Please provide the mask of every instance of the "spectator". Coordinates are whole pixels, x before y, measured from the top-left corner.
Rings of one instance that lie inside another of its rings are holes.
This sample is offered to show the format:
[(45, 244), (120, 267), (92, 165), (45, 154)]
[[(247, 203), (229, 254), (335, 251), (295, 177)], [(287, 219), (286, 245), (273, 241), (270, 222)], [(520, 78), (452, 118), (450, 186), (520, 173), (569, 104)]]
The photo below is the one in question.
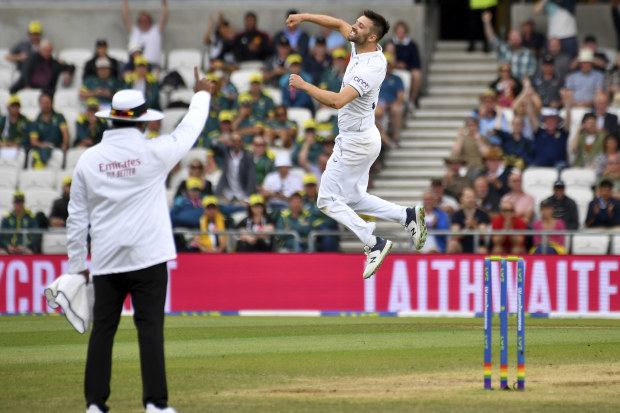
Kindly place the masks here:
[(501, 130), (508, 130), (508, 126), (505, 118), (502, 113), (498, 113), (498, 108), (500, 108), (497, 101), (497, 96), (494, 90), (489, 88), (479, 96), (481, 106), (471, 114), (479, 120), (479, 133), (489, 141), (492, 145), (499, 145), (500, 142), (494, 132), (497, 127), (497, 117), (500, 117)]
[(482, 14), (486, 11), (490, 13), (491, 24), (494, 24), (493, 19), (497, 8), (498, 0), (470, 0), (469, 4), (468, 25), (468, 33), (469, 45), (467, 51), (471, 52), (475, 51), (475, 40), (483, 40), (483, 49), (486, 54), (490, 51), (489, 44), (486, 37), (483, 32), (480, 23)]
[(568, 230), (575, 230), (579, 228), (579, 222), (578, 209), (575, 201), (565, 195), (565, 185), (562, 180), (558, 180), (554, 183), (553, 190), (553, 195), (543, 201), (543, 202), (547, 202), (553, 205), (554, 211), (553, 213), (555, 218), (563, 221)]
[(593, 52), (589, 49), (582, 49), (579, 53), (578, 61), (580, 70), (572, 73), (567, 77), (566, 84), (566, 88), (572, 91), (572, 105), (579, 107), (592, 107), (595, 95), (603, 91), (604, 83), (604, 77), (602, 73), (593, 69)]
[(594, 99), (594, 110), (593, 112), (596, 117), (596, 127), (598, 131), (607, 135), (611, 135), (615, 136), (617, 141), (620, 143), (620, 137), (618, 125), (618, 115), (608, 112), (609, 104), (609, 99), (607, 93), (598, 93)]
[(79, 93), (80, 99), (87, 99), (93, 97), (97, 98), (100, 104), (107, 108), (111, 105), (111, 100), (114, 93), (122, 88), (121, 81), (117, 78), (111, 76), (111, 63), (106, 57), (96, 59), (96, 65), (97, 75), (85, 79)]
[(20, 98), (16, 95), (10, 95), (8, 100), (7, 111), (7, 117), (0, 116), (0, 147), (2, 149), (0, 158), (9, 159), (15, 159), (19, 148), (27, 149), (29, 146), (30, 120), (20, 112), (21, 106)]
[[(325, 214), (319, 209), (317, 204), (318, 196), (318, 181), (315, 175), (308, 173), (303, 177), (304, 190), (302, 196), (304, 204), (303, 208), (309, 212), (313, 231), (335, 231), (339, 230), (337, 222)], [(316, 237), (316, 243), (315, 247), (317, 251), (326, 252), (337, 252), (339, 249), (339, 240), (338, 236), (332, 235), (325, 235)]]
[(456, 199), (459, 198), (462, 191), (465, 187), (471, 187), (471, 181), (468, 177), (460, 173), (467, 163), (464, 159), (453, 156), (448, 157), (443, 159), (446, 166), (446, 174), (444, 175), (442, 183), (446, 194)]
[(527, 48), (537, 57), (541, 55), (545, 47), (546, 40), (544, 35), (540, 33), (535, 30), (535, 23), (531, 18), (521, 23), (522, 45)]
[(279, 251), (290, 252), (298, 252), (307, 251), (308, 247), (308, 235), (312, 227), (311, 213), (303, 208), (303, 199), (300, 192), (295, 192), (289, 197), (288, 204), (288, 209), (282, 210), (276, 224), (277, 230), (292, 230), (298, 233), (301, 239), (299, 244), (296, 249), (294, 237), (282, 235), (278, 236), (280, 243)]
[(288, 119), (287, 112), (287, 107), (283, 105), (275, 106), (275, 119), (267, 122), (265, 129), (265, 136), (270, 145), (273, 146), (283, 147), (289, 149), (293, 146), (297, 132), (297, 123)]
[(552, 1), (546, 0), (538, 0), (533, 9), (534, 14), (539, 14), (544, 13), (547, 17), (547, 39), (556, 38), (560, 41), (562, 51), (570, 56), (571, 58), (577, 55), (577, 28), (575, 14), (575, 6), (576, 0), (556, 0)]
[(303, 60), (301, 55), (296, 54), (292, 54), (287, 57), (286, 64), (288, 71), (288, 75), (285, 75), (280, 78), (280, 89), (282, 96), (282, 104), (287, 107), (300, 107), (309, 109), (314, 114), (314, 104), (310, 95), (303, 91), (289, 86), (289, 75), (292, 74), (298, 75), (305, 81), (311, 83), (312, 81), (311, 75), (301, 69)]
[(484, 26), (485, 35), (488, 41), (497, 52), (500, 62), (509, 62), (513, 77), (520, 80), (524, 77), (533, 75), (536, 68), (536, 61), (534, 56), (531, 51), (522, 46), (522, 37), (520, 32), (514, 29), (509, 32), (507, 43), (498, 39), (491, 24), (492, 15), (489, 11), (482, 13), (482, 19)]
[(230, 202), (238, 202), (243, 203), (248, 201), (250, 195), (255, 193), (257, 187), (256, 182), (256, 172), (252, 153), (244, 149), (243, 137), (237, 132), (234, 132), (231, 137), (229, 145), (220, 144), (214, 147), (214, 153), (219, 153), (223, 161), (221, 177), (216, 188), (216, 194)]
[(256, 60), (265, 61), (272, 53), (272, 48), (271, 39), (267, 33), (258, 30), (257, 25), (257, 15), (252, 11), (248, 11), (245, 16), (244, 20), (245, 30), (239, 33), (237, 33), (233, 41), (233, 51), (235, 58), (238, 63), (251, 60)]
[(56, 199), (53, 203), (49, 217), (49, 227), (65, 227), (68, 216), (68, 206), (70, 198), (70, 192), (72, 179), (71, 176), (67, 176), (62, 179), (62, 194), (60, 198)]
[(276, 156), (275, 163), (276, 171), (270, 173), (266, 176), (262, 186), (261, 195), (266, 199), (268, 208), (277, 210), (286, 208), (288, 199), (294, 192), (303, 191), (303, 184), (302, 180), (298, 175), (289, 173), (293, 165), (289, 153), (281, 153)]
[(311, 51), (315, 46), (319, 38), (325, 39), (328, 54), (332, 54), (334, 50), (347, 47), (347, 41), (342, 35), (339, 31), (326, 28), (320, 26), (320, 32), (316, 36), (312, 36), (309, 42), (309, 47)]
[(147, 107), (153, 109), (160, 110), (159, 95), (159, 83), (156, 77), (152, 73), (148, 72), (148, 62), (144, 57), (140, 56), (134, 59), (135, 71), (131, 74), (125, 77), (124, 89), (130, 89), (139, 90), (145, 96)]
[(583, 118), (582, 122), (572, 138), (571, 141), (570, 151), (577, 156), (572, 166), (594, 169), (594, 159), (599, 155), (603, 153), (604, 147), (605, 134), (597, 130), (597, 117), (592, 113), (586, 113)]
[(291, 48), (289, 40), (286, 36), (281, 36), (276, 41), (276, 53), (266, 60), (263, 72), (263, 80), (265, 84), (274, 87), (279, 87), (281, 76), (287, 73), (286, 62), (287, 58), (291, 53)]
[[(567, 229), (563, 220), (559, 219), (554, 216), (554, 206), (552, 201), (541, 201), (540, 207), (541, 219), (534, 222), (532, 229), (539, 231), (562, 231)], [(547, 235), (547, 249), (543, 248), (541, 235), (534, 235), (533, 240), (533, 246), (530, 251), (530, 254), (566, 254), (564, 235)]]
[(499, 75), (497, 79), (488, 86), (496, 92), (498, 107), (502, 107), (511, 108), (516, 97), (522, 91), (522, 85), (520, 81), (512, 76), (511, 72), (510, 63), (506, 62), (500, 62), (498, 69)]
[[(214, 231), (225, 231), (226, 228), (224, 215), (218, 210), (217, 203), (217, 198), (213, 195), (202, 197), (202, 203), (204, 210), (199, 222), (201, 232)], [(202, 234), (195, 235), (191, 247), (199, 252), (208, 253), (221, 253), (226, 251), (227, 247), (227, 236), (224, 234)]]
[(554, 57), (550, 54), (545, 54), (541, 60), (541, 68), (532, 80), (532, 86), (540, 98), (543, 106), (559, 109), (561, 105), (561, 100), (560, 91), (564, 84), (564, 80), (556, 73), (554, 66)]
[(190, 161), (189, 166), (189, 174), (188, 178), (180, 183), (175, 194), (175, 198), (188, 195), (188, 181), (193, 182), (197, 179), (200, 181), (201, 187), (200, 199), (213, 194), (212, 185), (210, 181), (205, 178), (205, 166), (201, 160), (197, 158), (195, 158)]
[(210, 110), (208, 119), (195, 146), (204, 147), (208, 147), (208, 138), (211, 133), (217, 130), (221, 123), (219, 116), (223, 111), (231, 111), (234, 109), (235, 103), (234, 99), (230, 99), (229, 96), (221, 91), (222, 79), (218, 74), (212, 72), (205, 75), (208, 82), (209, 90), (208, 90), (212, 97), (210, 105)]
[(410, 93), (406, 98), (409, 103), (409, 109), (412, 110), (418, 99), (423, 81), (423, 76), (421, 68), (421, 63), (417, 44), (409, 36), (409, 28), (407, 24), (401, 20), (394, 25), (393, 31), (394, 36), (388, 41), (393, 44), (395, 49), (394, 64), (394, 68), (406, 70), (410, 73), (411, 81)]
[(143, 50), (142, 54), (151, 66), (150, 69), (158, 77), (161, 70), (162, 52), (162, 37), (167, 23), (168, 15), (167, 0), (162, 0), (161, 15), (159, 22), (155, 26), (151, 15), (145, 11), (140, 11), (135, 25), (131, 21), (128, 4), (128, 0), (123, 0), (123, 6), (122, 11), (123, 21), (128, 34), (130, 43), (138, 43), (143, 46)]
[(483, 157), (487, 154), (490, 149), (488, 139), (482, 136), (479, 131), (479, 123), (477, 118), (471, 117), (465, 120), (465, 128), (459, 129), (458, 134), (451, 151), (451, 156), (463, 159), (468, 164), (468, 175), (475, 176), (483, 166)]
[(517, 97), (513, 103), (513, 116), (521, 116), (523, 120), (523, 128), (522, 133), (525, 138), (531, 141), (534, 140), (533, 132), (531, 124), (527, 115), (527, 108), (528, 104), (531, 104), (534, 115), (539, 116), (542, 109), (542, 102), (540, 98), (533, 89), (529, 78), (523, 80), (523, 90)]
[(108, 47), (107, 40), (103, 39), (98, 39), (95, 44), (95, 51), (94, 56), (85, 63), (84, 68), (83, 77), (83, 81), (92, 76), (97, 76), (97, 72), (96, 61), (100, 58), (106, 58), (110, 63), (111, 77), (119, 78), (121, 74), (121, 68), (118, 61), (112, 57), (108, 56)]
[(332, 66), (332, 58), (327, 49), (325, 37), (318, 36), (314, 46), (309, 53), (304, 59), (303, 70), (311, 75), (313, 84), (318, 86), (324, 73)]
[(616, 63), (606, 72), (605, 79), (605, 89), (609, 94), (613, 106), (617, 109), (620, 104), (620, 52), (618, 52), (616, 58)]
[(500, 195), (495, 191), (490, 191), (490, 187), (488, 179), (484, 176), (479, 176), (474, 181), (474, 186), (476, 201), (476, 206), (482, 210), (492, 219), (499, 215)]
[(76, 138), (74, 144), (77, 147), (89, 147), (101, 142), (104, 132), (108, 127), (107, 121), (104, 119), (96, 117), (96, 113), (99, 109), (99, 101), (95, 98), (91, 97), (86, 100), (86, 112), (79, 115), (76, 121)]
[(253, 107), (253, 114), (259, 121), (263, 122), (273, 118), (274, 114), (275, 106), (272, 98), (262, 90), (263, 76), (257, 73), (250, 75), (250, 90), (239, 95), (238, 102), (241, 106), (241, 100), (250, 96)]
[[(317, 135), (310, 133), (310, 135), (306, 129), (306, 134), (299, 150), (299, 151), (293, 150), (293, 157), (297, 156), (297, 163), (305, 172), (310, 173), (316, 176), (320, 185), (320, 180), (333, 150), (334, 139), (322, 139)], [(319, 153), (315, 163), (311, 162), (315, 153)], [(322, 149), (320, 154), (316, 142), (318, 140)]]
[(474, 237), (471, 235), (459, 235), (458, 232), (463, 230), (470, 231), (474, 230), (481, 231), (486, 231), (490, 223), (489, 216), (481, 209), (476, 206), (476, 198), (474, 190), (468, 187), (463, 190), (461, 197), (461, 208), (452, 215), (451, 232), (455, 233), (450, 239), (448, 243), (446, 252), (449, 254), (464, 253), (484, 253), (486, 249), (481, 241), (475, 250), (474, 248)]
[(394, 61), (391, 55), (385, 53), (386, 60), (388, 64), (385, 78), (381, 86), (379, 93), (379, 98), (376, 113), (379, 115), (375, 118), (384, 125), (388, 125), (383, 120), (383, 114), (387, 113), (389, 117), (390, 133), (391, 139), (398, 143), (403, 123), (404, 101), (405, 103), (404, 89), (404, 85), (400, 77), (393, 73), (394, 67)]
[(308, 173), (310, 168), (306, 169), (307, 165), (306, 164), (318, 165), (318, 158), (324, 151), (323, 145), (317, 138), (316, 130), (317, 126), (315, 121), (312, 118), (304, 122), (303, 126), (304, 130), (304, 134), (297, 139), (291, 156), (294, 165), (303, 167)]
[[(496, 128), (495, 133), (501, 143), (501, 148), (504, 154), (504, 159), (507, 165), (513, 167), (523, 170), (533, 162), (534, 158), (535, 150), (533, 142), (529, 139), (525, 138), (523, 131), (524, 127), (524, 118), (519, 115), (515, 115), (512, 122), (512, 133), (507, 132), (500, 129), (500, 122), (496, 123)], [(500, 120), (499, 115), (496, 120)]]
[(339, 92), (342, 84), (344, 73), (346, 69), (348, 53), (344, 48), (338, 48), (332, 52), (332, 67), (325, 71), (322, 76), (319, 86), (322, 89), (334, 92)]
[(489, 192), (499, 200), (503, 196), (508, 193), (510, 189), (509, 184), (509, 178), (514, 168), (505, 164), (501, 150), (494, 146), (487, 154), (484, 159), (485, 164), (485, 168), (480, 171), (479, 176), (483, 176), (486, 178), (489, 185)]
[(53, 58), (53, 44), (48, 40), (42, 40), (38, 50), (31, 53), (24, 62), (20, 71), (20, 76), (10, 89), (10, 93), (13, 94), (22, 89), (27, 88), (37, 88), (52, 92), (55, 90), (60, 74), (64, 72), (63, 84), (68, 85), (71, 83), (72, 75), (75, 70), (75, 66), (64, 63)]
[(445, 194), (445, 188), (443, 187), (443, 183), (441, 179), (431, 179), (431, 186), (430, 191), (434, 194), (436, 198), (435, 203), (436, 203), (436, 207), (445, 212), (450, 216), (458, 209), (459, 205), (455, 198)]
[(264, 198), (258, 194), (252, 194), (249, 198), (247, 212), (247, 217), (240, 222), (237, 228), (242, 230), (238, 243), (236, 248), (237, 252), (268, 252), (273, 250), (273, 235), (261, 234), (261, 233), (275, 231), (275, 223), (268, 215), (266, 211), (265, 202)]
[(264, 129), (262, 121), (254, 114), (254, 105), (251, 96), (243, 94), (239, 97), (239, 110), (238, 114), (232, 123), (232, 130), (242, 135), (243, 143), (246, 145), (250, 144), (254, 136), (263, 134), (263, 129)]
[(535, 205), (534, 198), (530, 195), (524, 192), (522, 186), (522, 176), (520, 171), (514, 168), (508, 180), (508, 184), (510, 188), (510, 192), (506, 193), (500, 200), (500, 206), (506, 201), (509, 201), (513, 206), (515, 215), (523, 220), (527, 226), (530, 224), (533, 218)]
[(42, 33), (42, 27), (39, 21), (30, 21), (27, 34), (28, 39), (21, 41), (13, 46), (5, 57), (7, 61), (16, 62), (17, 69), (21, 71), (23, 64), (31, 53), (38, 51), (41, 43)]
[(0, 227), (3, 231), (12, 230), (18, 230), (14, 233), (4, 233), (0, 235), (0, 254), (31, 254), (37, 252), (40, 240), (39, 234), (28, 234), (24, 240), (23, 229), (36, 230), (38, 227), (37, 221), (31, 211), (25, 208), (25, 195), (20, 191), (16, 191), (13, 196), (13, 210), (3, 216)]
[[(492, 220), (491, 225), (493, 231), (527, 230), (527, 225), (520, 217), (516, 216), (514, 206), (510, 200), (504, 199), (500, 204), (500, 215)], [(521, 254), (525, 253), (525, 235), (507, 235), (497, 234), (491, 236), (492, 242), (492, 252), (495, 254), (509, 253), (514, 254)]]
[(432, 192), (427, 192), (423, 194), (423, 203), (425, 210), (425, 219), (427, 228), (431, 230), (428, 235), (425, 245), (419, 252), (424, 253), (444, 253), (446, 250), (447, 237), (444, 235), (433, 235), (433, 230), (449, 230), (450, 226), (450, 220), (447, 214), (436, 207), (435, 202), (436, 198)]
[[(143, 53), (144, 47), (142, 44), (135, 42), (129, 42), (127, 49), (129, 58), (125, 65), (124, 64), (121, 78), (123, 79), (127, 76), (132, 74), (135, 70), (135, 66), (134, 61), (137, 57), (141, 56), (144, 57), (142, 53)], [(152, 68), (150, 64), (148, 64), (148, 71), (151, 72)]]
[(608, 155), (607, 160), (607, 167), (603, 173), (601, 182), (604, 180), (612, 183), (612, 195), (616, 198), (620, 199), (620, 154), (618, 153)]
[[(572, 57), (568, 54), (562, 50), (561, 41), (557, 38), (549, 38), (547, 47), (549, 56), (553, 57), (554, 65), (555, 72), (563, 85), (566, 80), (566, 78), (570, 70), (570, 65)], [(542, 63), (539, 63), (539, 68), (540, 68)]]
[[(560, 127), (561, 118), (558, 113), (557, 109), (548, 108), (544, 108), (541, 113), (542, 117), (542, 125), (533, 113), (532, 105), (528, 101), (528, 116), (534, 132), (535, 141), (535, 155), (533, 164), (536, 166), (553, 167), (559, 168), (567, 165), (566, 153), (568, 137), (568, 133), (570, 126), (571, 115), (570, 104), (567, 105), (566, 112), (566, 118), (563, 125)], [(566, 103), (570, 102), (567, 98)]]
[(262, 136), (258, 135), (253, 138), (252, 146), (252, 150), (255, 167), (256, 181), (259, 188), (261, 187), (266, 176), (274, 170), (274, 159), (275, 157), (272, 152), (267, 152), (267, 145), (265, 140)]
[(587, 215), (585, 225), (589, 228), (610, 228), (620, 225), (619, 215), (617, 210), (618, 206), (618, 201), (612, 196), (613, 186), (612, 182), (604, 178), (599, 184), (598, 192), (598, 196), (591, 201), (588, 207)]
[(207, 133), (205, 126), (194, 147), (198, 147), (207, 149), (207, 161), (206, 170), (207, 174), (214, 173), (217, 169), (221, 169), (223, 164), (222, 152), (215, 152), (212, 148), (220, 144), (226, 145), (230, 145), (232, 134), (233, 134), (232, 123), (234, 119), (233, 111), (221, 110), (218, 116), (218, 128)]
[(610, 155), (614, 155), (618, 153), (618, 142), (615, 136), (611, 135), (606, 135), (604, 142), (604, 147), (603, 152), (595, 157), (594, 161), (594, 165), (596, 173), (598, 178), (601, 178), (604, 173), (608, 173), (608, 159)]
[[(277, 45), (280, 38), (286, 37), (289, 41), (292, 52), (301, 55), (305, 59), (308, 54), (309, 35), (304, 31), (299, 29), (298, 25), (288, 25), (286, 28), (278, 32), (274, 37), (274, 41)], [(286, 14), (285, 23), (290, 14), (298, 14), (298, 10), (291, 9)]]
[(222, 60), (228, 63), (234, 63), (233, 44), (235, 36), (234, 30), (224, 16), (222, 12), (218, 12), (218, 17), (217, 26), (213, 15), (209, 14), (209, 26), (204, 36), (203, 43), (208, 47), (209, 61)]
[(66, 152), (69, 142), (69, 133), (65, 118), (61, 113), (57, 112), (53, 109), (53, 98), (51, 94), (43, 92), (39, 98), (40, 113), (31, 125), (30, 136), (30, 145), (33, 152), (34, 168), (44, 168), (52, 152), (52, 148), (58, 148)]
[(189, 177), (186, 182), (187, 193), (176, 198), (170, 214), (173, 227), (195, 228), (199, 228), (200, 224), (200, 219), (203, 213), (202, 198), (202, 193), (204, 186), (203, 181), (195, 177)]
[[(597, 40), (595, 36), (591, 35), (586, 35), (581, 46), (581, 49), (588, 49), (592, 51), (593, 55), (593, 69), (604, 73), (609, 62), (606, 54), (598, 50)], [(579, 63), (577, 58), (572, 60), (570, 67), (571, 71), (579, 69)]]

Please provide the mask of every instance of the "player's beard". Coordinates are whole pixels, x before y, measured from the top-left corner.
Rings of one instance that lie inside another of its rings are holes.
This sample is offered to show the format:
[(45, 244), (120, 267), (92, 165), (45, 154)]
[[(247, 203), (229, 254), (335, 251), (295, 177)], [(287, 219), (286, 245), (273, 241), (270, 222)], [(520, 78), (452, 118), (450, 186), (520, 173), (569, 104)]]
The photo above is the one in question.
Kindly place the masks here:
[(368, 35), (365, 36), (361, 35), (358, 31), (357, 33), (352, 30), (348, 36), (347, 39), (352, 42), (356, 45), (362, 45), (366, 43), (367, 41)]

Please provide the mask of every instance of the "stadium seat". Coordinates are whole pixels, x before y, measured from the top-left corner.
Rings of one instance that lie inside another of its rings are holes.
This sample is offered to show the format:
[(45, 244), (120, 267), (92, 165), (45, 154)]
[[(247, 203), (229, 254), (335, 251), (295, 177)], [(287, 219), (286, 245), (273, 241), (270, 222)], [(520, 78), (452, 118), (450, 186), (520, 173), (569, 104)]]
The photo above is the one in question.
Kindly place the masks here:
[(572, 254), (577, 255), (603, 255), (607, 254), (609, 245), (609, 236), (600, 234), (580, 234), (573, 236), (572, 245)]
[(73, 146), (73, 145), (77, 138), (77, 120), (80, 114), (79, 108), (72, 107), (68, 107), (58, 111), (64, 115), (69, 133), (69, 147)]
[(187, 68), (177, 68), (179, 69), (175, 69), (179, 74), (182, 78), (187, 88), (192, 88), (195, 82), (195, 75), (194, 70), (192, 67), (191, 69)]
[(2, 214), (2, 216), (13, 209), (13, 204), (12, 199), (15, 189), (7, 188), (0, 187), (0, 211)]
[(64, 114), (67, 109), (81, 110), (81, 105), (78, 93), (75, 89), (61, 89), (56, 91), (54, 95), (54, 106), (55, 110)]
[[(24, 164), (26, 156), (26, 151), (22, 148), (17, 149), (17, 155), (14, 157), (8, 158), (10, 157), (0, 157), (0, 167), (7, 167), (19, 169), (23, 169)], [(4, 148), (0, 150), (4, 150), (11, 151), (11, 148)]]
[(280, 89), (275, 87), (267, 86), (263, 86), (263, 92), (273, 99), (274, 105), (278, 106), (282, 104), (282, 95)]
[(0, 86), (0, 108), (4, 113), (6, 110), (6, 108), (8, 104), (8, 100), (10, 95), (8, 88), (1, 88)]
[(20, 113), (27, 117), (30, 121), (35, 121), (38, 116), (40, 112), (40, 110), (38, 106), (30, 106), (26, 107), (22, 106)]
[(393, 68), (392, 73), (397, 76), (402, 80), (404, 87), (404, 95), (405, 101), (406, 103), (409, 99), (411, 86), (411, 74), (408, 70), (404, 69), (394, 69)]
[(180, 184), (189, 177), (189, 169), (187, 168), (181, 168), (180, 170), (171, 176), (169, 182), (169, 186), (168, 188), (176, 193), (177, 190)]
[(203, 53), (202, 69), (207, 72), (210, 68), (210, 57), (208, 51), (205, 51), (205, 53)]
[(11, 86), (13, 82), (13, 73), (14, 69), (11, 67), (0, 67), (0, 88), (5, 89), (9, 89)]
[(5, 56), (9, 53), (10, 49), (6, 48), (0, 48), (0, 67), (13, 68), (15, 67), (15, 64), (6, 59)]
[(620, 235), (613, 235), (612, 238), (612, 244), (613, 242), (611, 249), (610, 254), (617, 256), (620, 256)]
[(222, 173), (223, 172), (219, 169), (209, 174), (205, 174), (205, 179), (211, 182), (214, 191), (217, 186), (221, 177)]
[(307, 120), (312, 119), (312, 113), (308, 108), (304, 108), (291, 107), (287, 109), (287, 115), (288, 119), (296, 122), (298, 126), (298, 135), (303, 134), (303, 123)]
[(239, 70), (232, 72), (230, 76), (230, 81), (236, 88), (239, 93), (245, 92), (249, 90), (250, 84), (249, 78), (251, 74), (257, 73), (257, 70), (247, 69)]
[(596, 183), (596, 173), (593, 169), (572, 167), (564, 169), (561, 173), (560, 177), (564, 182), (567, 188), (576, 186), (582, 188), (589, 189), (593, 187)]
[(19, 188), (23, 191), (29, 190), (48, 189), (56, 191), (58, 189), (57, 174), (57, 170), (39, 169), (29, 169), (22, 171), (19, 177)]
[(295, 168), (291, 168), (289, 172), (292, 176), (297, 176), (302, 180), (304, 179), (302, 178), (306, 175), (306, 171), (303, 168), (299, 167), (293, 167)]
[(129, 55), (127, 50), (122, 48), (108, 48), (108, 56), (115, 59), (121, 63), (121, 64), (126, 63), (129, 61)]
[(36, 188), (31, 188), (23, 190), (25, 197), (25, 206), (34, 214), (41, 212), (47, 216), (50, 212), (54, 201), (61, 196), (60, 192), (54, 189)]
[(93, 51), (88, 49), (82, 48), (71, 48), (67, 49), (64, 49), (59, 52), (58, 57), (60, 59), (64, 59), (68, 63), (83, 68), (86, 62), (91, 59), (94, 55)]
[(169, 102), (183, 102), (189, 105), (192, 97), (193, 97), (194, 93), (193, 89), (189, 88), (184, 88), (180, 89), (176, 89), (172, 91), (169, 96)]
[(41, 249), (43, 254), (52, 254), (67, 255), (67, 235), (65, 231), (55, 231), (51, 230), (43, 234), (42, 238)]
[(165, 109), (163, 112), (165, 116), (161, 122), (161, 134), (168, 134), (172, 132), (180, 121), (185, 115), (187, 113), (187, 109), (183, 108), (171, 108), (169, 109)]
[(239, 68), (242, 70), (249, 70), (255, 72), (261, 72), (264, 67), (264, 62), (260, 60), (248, 60), (250, 61), (246, 61), (239, 63)]
[(522, 175), (522, 185), (525, 190), (535, 187), (547, 188), (551, 190), (555, 181), (556, 181), (558, 177), (558, 173), (555, 168), (547, 167), (532, 167), (525, 169)]
[(193, 71), (195, 66), (201, 67), (202, 63), (202, 54), (201, 50), (197, 49), (176, 49), (168, 52), (167, 67), (168, 71), (177, 70), (184, 70), (191, 69), (193, 73)]
[(2, 177), (0, 180), (0, 188), (8, 188), (14, 190), (18, 187), (19, 169), (13, 166), (9, 165), (0, 165), (0, 177)]
[[(56, 171), (61, 169), (63, 164), (64, 158), (64, 154), (62, 150), (57, 148), (54, 148), (50, 157), (47, 162), (45, 170), (54, 170)], [(27, 165), (27, 169), (33, 169), (33, 155), (34, 151), (29, 151), (28, 156)]]
[(593, 191), (588, 188), (578, 187), (574, 187), (567, 186), (565, 191), (567, 196), (575, 201), (576, 205), (577, 204), (580, 228), (584, 227), (588, 209), (589, 204), (593, 198)]
[(207, 159), (207, 149), (204, 148), (194, 147), (187, 152), (182, 158), (180, 162), (183, 168), (188, 168), (191, 161), (195, 159), (199, 159), (204, 165), (206, 165)]
[(316, 111), (315, 119), (317, 123), (322, 123), (329, 122), (333, 116), (337, 116), (338, 114), (338, 110), (333, 108), (325, 107), (326, 108), (321, 108)]
[(39, 111), (39, 104), (38, 102), (41, 91), (40, 89), (23, 89), (19, 91), (18, 90), (17, 94), (20, 98), (22, 110), (26, 108), (35, 108)]
[(528, 188), (524, 188), (524, 192), (525, 192), (534, 198), (534, 212), (536, 218), (540, 218), (540, 203), (545, 199), (553, 195), (553, 190), (551, 187), (547, 188), (541, 187), (530, 187)]
[[(86, 148), (76, 147), (75, 148), (71, 148), (67, 150), (66, 156), (65, 167), (65, 171), (72, 171), (75, 167), (81, 155), (85, 152)], [(62, 174), (65, 175), (67, 174)]]

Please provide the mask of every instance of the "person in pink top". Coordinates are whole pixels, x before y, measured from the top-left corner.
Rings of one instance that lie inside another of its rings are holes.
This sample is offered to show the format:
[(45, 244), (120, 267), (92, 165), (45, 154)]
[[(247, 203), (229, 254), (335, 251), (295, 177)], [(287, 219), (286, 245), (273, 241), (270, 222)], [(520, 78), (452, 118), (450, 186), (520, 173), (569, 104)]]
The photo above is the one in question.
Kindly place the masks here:
[[(539, 231), (551, 231), (566, 230), (565, 222), (561, 219), (554, 217), (554, 206), (552, 202), (548, 200), (543, 200), (540, 205), (541, 219), (534, 222), (533, 229)], [(565, 239), (564, 235), (547, 235), (547, 248), (543, 250), (542, 241), (542, 235), (534, 235), (533, 239), (534, 245), (529, 252), (532, 254), (567, 254), (564, 247), (565, 243)]]
[(511, 191), (504, 195), (500, 200), (500, 204), (506, 201), (510, 201), (514, 206), (516, 216), (522, 219), (526, 224), (530, 224), (534, 215), (534, 204), (535, 206), (534, 198), (530, 195), (524, 192), (522, 186), (522, 178), (521, 173), (518, 169), (514, 169), (508, 179), (508, 186), (510, 187)]

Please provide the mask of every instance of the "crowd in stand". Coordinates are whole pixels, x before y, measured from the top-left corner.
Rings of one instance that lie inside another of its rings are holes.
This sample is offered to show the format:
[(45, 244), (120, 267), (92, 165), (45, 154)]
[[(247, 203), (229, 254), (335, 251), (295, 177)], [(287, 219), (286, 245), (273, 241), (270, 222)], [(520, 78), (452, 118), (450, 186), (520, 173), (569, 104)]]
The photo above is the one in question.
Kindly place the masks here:
[[(475, 12), (488, 49), (494, 49), (498, 56), (498, 76), (480, 96), (480, 103), (459, 131), (443, 178), (434, 179), (423, 198), (429, 229), (452, 230), (453, 237), (430, 236), (423, 252), (511, 252), (540, 251), (540, 239), (497, 234), (475, 246), (471, 236), (457, 234), (462, 229), (570, 229), (620, 226), (620, 213), (615, 213), (616, 199), (620, 197), (620, 162), (618, 117), (609, 111), (610, 102), (620, 107), (620, 53), (615, 63), (598, 49), (595, 37), (589, 36), (578, 46), (576, 33), (557, 23), (574, 21), (574, 0), (537, 1), (533, 11), (548, 14), (549, 35), (539, 34), (530, 20), (508, 34), (507, 42), (495, 35), (492, 7)], [(303, 92), (288, 87), (288, 75), (294, 73), (324, 89), (339, 91), (349, 55), (349, 46), (339, 33), (324, 30), (313, 37), (299, 28), (286, 28), (284, 22), (292, 10), (282, 16), (282, 29), (270, 34), (260, 29), (256, 13), (246, 12), (241, 30), (237, 31), (222, 13), (210, 19), (204, 38), (210, 66), (204, 67), (212, 95), (209, 119), (188, 158), (173, 170), (168, 180), (172, 221), (175, 228), (196, 231), (240, 230), (243, 234), (233, 240), (230, 235), (178, 234), (176, 240), (179, 251), (213, 252), (232, 251), (307, 251), (309, 231), (338, 230), (337, 224), (316, 207), (317, 189), (338, 132), (336, 111), (322, 107)], [(42, 38), (43, 28), (36, 20), (29, 24), (28, 39), (11, 49), (6, 59), (16, 64), (21, 76), (13, 83), (5, 114), (0, 108), (0, 163), (28, 169), (52, 169), (59, 152), (65, 173), (62, 195), (49, 211), (28, 211), (28, 193), (12, 192), (12, 208), (2, 220), (2, 229), (62, 226), (67, 214), (59, 214), (69, 197), (71, 167), (69, 152), (98, 144), (108, 125), (94, 114), (109, 107), (113, 93), (126, 87), (143, 91), (149, 108), (166, 109), (188, 106), (178, 93), (186, 83), (181, 69), (162, 66), (162, 42), (168, 17), (167, 3), (163, 0), (158, 23), (148, 12), (140, 12), (135, 22), (131, 20), (128, 0), (123, 0), (122, 17), (128, 34), (127, 61), (121, 61), (110, 56), (106, 39), (97, 40), (94, 53), (80, 68), (54, 57), (52, 41)], [(420, 56), (405, 21), (395, 22), (392, 36), (382, 45), (389, 66), (376, 109), (376, 123), (380, 130), (385, 150), (397, 148), (405, 112), (415, 110), (422, 83)], [(595, 172), (595, 196), (581, 217), (576, 204), (564, 193), (567, 185), (558, 177), (549, 186), (550, 198), (539, 199), (522, 183), (530, 167), (563, 169), (578, 166)], [(54, 105), (55, 91), (74, 85), (82, 110), (71, 129), (59, 106)], [(21, 112), (20, 89), (40, 89), (38, 114), (30, 119)], [(24, 253), (20, 234), (0, 236), (0, 253)], [(330, 234), (318, 237), (318, 251), (338, 251), (338, 237)], [(147, 138), (157, 137), (163, 125), (158, 121), (148, 125)], [(558, 236), (549, 243), (555, 252), (563, 253), (564, 239)], [(275, 230), (295, 231), (302, 241), (296, 244), (291, 236), (271, 234)], [(26, 244), (35, 253), (41, 240), (35, 233)], [(620, 25), (616, 4), (611, 4), (617, 31)], [(381, 157), (371, 171), (381, 169)], [(574, 116), (583, 122), (574, 128)]]

